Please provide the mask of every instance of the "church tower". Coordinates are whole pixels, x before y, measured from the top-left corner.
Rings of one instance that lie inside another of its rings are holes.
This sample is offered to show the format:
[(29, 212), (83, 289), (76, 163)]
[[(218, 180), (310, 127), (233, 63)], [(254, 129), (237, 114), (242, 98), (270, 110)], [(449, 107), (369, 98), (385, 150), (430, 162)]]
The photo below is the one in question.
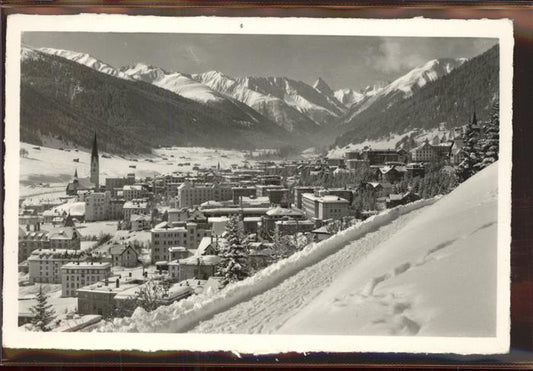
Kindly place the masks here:
[(99, 158), (97, 144), (97, 139), (96, 134), (95, 132), (92, 148), (91, 157), (90, 180), (95, 186), (95, 191), (98, 191), (99, 187)]

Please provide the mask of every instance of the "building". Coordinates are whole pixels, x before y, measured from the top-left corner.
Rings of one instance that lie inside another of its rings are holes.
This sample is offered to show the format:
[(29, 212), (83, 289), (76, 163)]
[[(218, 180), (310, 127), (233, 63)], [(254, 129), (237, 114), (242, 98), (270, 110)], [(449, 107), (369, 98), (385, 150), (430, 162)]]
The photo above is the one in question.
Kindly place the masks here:
[(211, 229), (199, 228), (197, 223), (185, 222), (174, 223), (162, 222), (154, 227), (151, 231), (151, 242), (152, 250), (151, 254), (152, 262), (163, 261), (168, 258), (168, 248), (175, 246), (182, 246), (188, 249), (194, 249), (198, 247), (201, 240), (205, 237), (209, 237), (211, 234)]
[(392, 208), (400, 205), (404, 205), (421, 199), (421, 197), (417, 194), (413, 192), (407, 192), (403, 194), (390, 194), (386, 199), (386, 208)]
[(343, 188), (326, 188), (322, 189), (316, 190), (319, 197), (330, 195), (339, 197), (345, 199), (351, 204), (353, 201), (353, 192), (351, 189)]
[(361, 158), (361, 152), (359, 151), (349, 151), (345, 153), (345, 161), (350, 160), (360, 160)]
[(232, 191), (233, 197), (232, 195), (233, 202), (235, 205), (239, 205), (242, 198), (245, 197), (256, 196), (256, 188), (252, 187), (234, 187), (233, 186)]
[(349, 171), (355, 171), (363, 169), (367, 169), (370, 165), (370, 161), (369, 160), (359, 159), (345, 159), (346, 167)]
[(289, 219), (291, 220), (279, 220), (275, 222), (275, 233), (277, 236), (292, 235), (299, 233), (305, 233), (313, 231), (315, 228), (315, 223), (309, 220)]
[(150, 210), (149, 201), (142, 199), (136, 199), (138, 200), (126, 201), (123, 206), (123, 213), (124, 219), (128, 224), (131, 220), (131, 215), (150, 215)]
[(347, 200), (337, 196), (328, 195), (320, 197), (310, 193), (305, 193), (302, 197), (302, 203), (303, 209), (308, 218), (318, 220), (340, 219), (349, 215), (349, 203)]
[[(87, 285), (77, 290), (77, 294), (72, 296), (77, 296), (78, 308), (78, 314), (82, 315), (95, 314), (101, 315), (106, 317), (111, 315), (113, 311), (117, 306), (117, 295), (131, 291), (130, 290), (136, 290), (144, 284), (143, 280), (127, 278), (123, 279), (116, 277), (110, 277), (109, 279)], [(132, 297), (128, 293), (127, 298)]]
[(124, 215), (123, 207), (124, 207), (125, 200), (123, 199), (113, 199), (113, 197), (110, 201), (109, 206), (110, 206), (109, 211), (109, 219), (112, 220), (119, 220), (123, 219)]
[(280, 185), (276, 184), (260, 184), (256, 185), (256, 196), (259, 197), (269, 196), (268, 192), (271, 190), (280, 189), (284, 189), (284, 187)]
[(48, 232), (44, 231), (30, 232), (26, 232), (19, 227), (18, 253), (18, 261), (19, 263), (27, 259), (31, 255), (33, 251), (41, 249), (50, 249), (50, 242), (48, 238)]
[(49, 249), (62, 249), (79, 250), (81, 245), (81, 236), (75, 227), (59, 227), (51, 230), (48, 234), (48, 238), (50, 242)]
[(296, 208), (301, 209), (302, 207), (302, 195), (305, 193), (313, 193), (315, 189), (314, 187), (301, 186), (298, 186), (294, 187), (294, 203)]
[(313, 235), (313, 238), (314, 242), (319, 242), (329, 238), (333, 234), (328, 230), (327, 226), (324, 225), (312, 231)]
[(425, 167), (423, 164), (417, 163), (410, 163), (406, 165), (406, 176), (409, 178), (420, 177), (424, 177), (425, 173)]
[(29, 281), (32, 283), (62, 283), (60, 267), (70, 262), (79, 260), (83, 254), (79, 250), (57, 249), (40, 249), (33, 251), (28, 259), (27, 258), (28, 263)]
[(181, 246), (176, 246), (172, 247), (168, 247), (168, 257), (167, 261), (170, 262), (186, 258), (190, 256), (191, 254), (190, 250), (185, 247)]
[(407, 173), (407, 170), (405, 166), (389, 165), (384, 166), (380, 166), (376, 171), (376, 177), (379, 182), (385, 183), (389, 183), (393, 184), (402, 181), (405, 177)]
[(368, 161), (370, 166), (375, 165), (384, 165), (389, 162), (405, 162), (407, 159), (407, 154), (403, 151), (399, 151), (390, 149), (384, 150), (375, 150), (370, 149), (364, 150), (361, 154), (361, 159)]
[(327, 165), (333, 167), (344, 167), (344, 158), (339, 158), (328, 157), (326, 160)]
[(277, 205), (283, 207), (288, 207), (290, 206), (290, 202), (289, 189), (283, 188), (276, 189), (278, 188), (274, 189), (269, 189), (267, 192), (271, 205)]
[(279, 207), (268, 210), (262, 218), (261, 223), (261, 233), (263, 237), (267, 238), (271, 237), (274, 233), (275, 229), (275, 222), (281, 220), (293, 220), (297, 219), (300, 220), (304, 220), (305, 216), (304, 212), (298, 209), (286, 208)]
[[(222, 259), (216, 255), (195, 255), (188, 258), (182, 259), (178, 261), (179, 273), (176, 281), (181, 281), (189, 279), (193, 279), (206, 280), (216, 274), (216, 268)], [(170, 273), (170, 264), (169, 266), (169, 275)]]
[(210, 200), (219, 201), (233, 200), (233, 195), (232, 186), (229, 184), (220, 185), (222, 184), (204, 183), (192, 183), (187, 181), (183, 183), (178, 187), (177, 204), (178, 208), (190, 208), (201, 205), (203, 203)]
[(144, 198), (148, 193), (146, 189), (142, 185), (138, 184), (135, 184), (131, 185), (124, 185), (122, 191), (122, 197), (127, 201), (131, 201), (131, 200)]
[(426, 138), (426, 141), (417, 147), (411, 150), (411, 157), (412, 161), (417, 162), (431, 162), (437, 158), (437, 153), (433, 147)]
[(99, 281), (107, 279), (111, 276), (111, 263), (106, 262), (79, 261), (75, 262), (71, 262), (64, 264), (61, 268), (61, 274), (62, 294), (63, 297), (76, 297), (78, 289), (88, 285), (94, 284)]
[(169, 223), (182, 222), (187, 220), (189, 216), (189, 213), (187, 208), (184, 208), (180, 209), (169, 209), (168, 212), (168, 221)]
[(85, 221), (97, 221), (108, 220), (110, 219), (111, 201), (111, 191), (106, 191), (104, 192), (96, 192), (86, 195), (85, 200)]
[(121, 189), (122, 190), (125, 185), (133, 185), (135, 182), (135, 175), (129, 173), (127, 177), (107, 178), (105, 180), (105, 187), (106, 191), (110, 191), (111, 192), (113, 197), (117, 197), (117, 190)]
[(95, 186), (95, 190), (98, 191), (99, 189), (99, 157), (97, 143), (97, 138), (96, 133), (95, 131), (94, 138), (92, 148), (91, 156), (90, 175), (90, 180)]
[(111, 262), (112, 266), (119, 266), (127, 268), (132, 268), (137, 266), (139, 262), (138, 257), (138, 253), (131, 245), (127, 245), (115, 244), (109, 248), (109, 253), (111, 257)]
[(130, 216), (130, 230), (133, 231), (138, 231), (149, 230), (151, 227), (152, 223), (151, 216), (149, 215), (137, 215), (135, 214)]
[(90, 178), (79, 178), (78, 176), (77, 169), (75, 169), (74, 176), (72, 182), (68, 183), (66, 189), (66, 194), (69, 196), (76, 196), (82, 192), (91, 191), (95, 189), (95, 185)]

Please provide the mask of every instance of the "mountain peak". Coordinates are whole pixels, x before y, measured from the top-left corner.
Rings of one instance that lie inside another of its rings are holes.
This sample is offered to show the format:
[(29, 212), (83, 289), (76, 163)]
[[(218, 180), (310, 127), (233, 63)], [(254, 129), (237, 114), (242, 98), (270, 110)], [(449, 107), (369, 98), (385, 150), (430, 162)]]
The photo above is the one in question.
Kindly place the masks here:
[(313, 88), (322, 93), (330, 97), (334, 95), (333, 91), (327, 83), (320, 77), (319, 77), (315, 83), (313, 84)]
[(40, 52), (59, 57), (78, 63), (90, 68), (109, 75), (115, 77), (128, 80), (132, 80), (130, 77), (114, 67), (86, 53), (74, 51), (45, 47), (43, 47), (38, 49)]

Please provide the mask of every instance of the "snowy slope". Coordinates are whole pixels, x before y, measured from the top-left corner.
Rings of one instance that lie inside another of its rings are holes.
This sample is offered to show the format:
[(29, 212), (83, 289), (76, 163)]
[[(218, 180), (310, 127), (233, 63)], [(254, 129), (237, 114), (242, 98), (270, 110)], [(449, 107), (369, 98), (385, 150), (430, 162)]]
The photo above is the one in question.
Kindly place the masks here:
[(44, 53), (61, 57), (81, 64), (105, 74), (116, 77), (128, 80), (132, 80), (130, 77), (117, 69), (89, 55), (89, 54), (73, 51), (43, 47), (45, 48), (39, 48), (38, 50)]
[(226, 99), (225, 97), (206, 86), (194, 80), (185, 74), (177, 73), (169, 73), (158, 67), (150, 66), (142, 63), (138, 63), (132, 66), (128, 66), (121, 68), (122, 72), (133, 79), (147, 82), (178, 94), (185, 97), (202, 103), (215, 102), (220, 102)]
[(305, 308), (295, 315), (280, 328), (281, 333), (403, 335), (448, 336), (494, 336), (496, 323), (496, 270), (497, 204), (497, 165), (493, 165), (471, 179), (433, 206), (421, 212), (419, 216), (391, 238), (379, 246), (363, 260), (356, 262)]

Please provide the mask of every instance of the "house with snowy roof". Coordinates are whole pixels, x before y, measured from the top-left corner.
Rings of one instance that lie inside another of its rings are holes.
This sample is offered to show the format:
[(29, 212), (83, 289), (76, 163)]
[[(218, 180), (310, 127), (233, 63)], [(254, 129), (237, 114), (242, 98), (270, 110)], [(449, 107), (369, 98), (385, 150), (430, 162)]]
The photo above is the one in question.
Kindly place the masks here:
[(390, 194), (386, 199), (386, 208), (390, 208), (401, 205), (404, 205), (408, 203), (416, 201), (421, 199), (421, 197), (417, 194), (411, 191), (401, 194)]
[(137, 266), (139, 262), (138, 258), (138, 254), (136, 250), (130, 245), (114, 244), (109, 249), (109, 253), (111, 257), (111, 262), (113, 266), (120, 266), (128, 268), (132, 268)]
[[(181, 281), (189, 279), (195, 279), (206, 280), (216, 274), (217, 265), (221, 262), (221, 258), (216, 255), (195, 255), (188, 258), (178, 260), (178, 266), (179, 272), (177, 281)], [(169, 263), (169, 276), (171, 273), (171, 268)]]

